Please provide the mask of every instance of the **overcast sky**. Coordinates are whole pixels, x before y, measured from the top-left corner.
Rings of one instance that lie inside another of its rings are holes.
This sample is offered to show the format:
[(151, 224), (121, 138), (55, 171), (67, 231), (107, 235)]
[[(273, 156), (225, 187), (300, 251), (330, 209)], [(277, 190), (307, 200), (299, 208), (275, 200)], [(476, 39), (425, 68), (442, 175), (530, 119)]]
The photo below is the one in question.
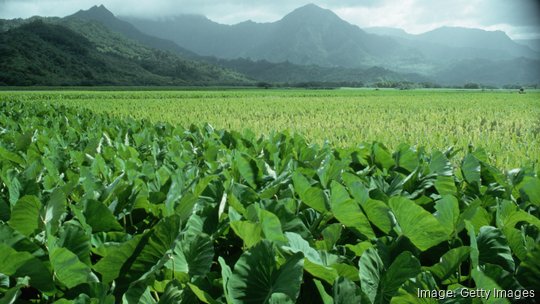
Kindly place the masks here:
[(154, 18), (167, 17), (183, 14), (202, 14), (217, 22), (231, 24), (251, 19), (257, 22), (270, 22), (278, 20), (294, 9), (308, 3), (313, 3), (332, 10), (342, 18), (361, 27), (384, 26), (402, 28), (411, 33), (421, 33), (442, 26), (458, 26), (482, 28), (489, 30), (502, 30), (515, 39), (540, 38), (540, 0), (367, 0), (315, 0), (311, 1), (291, 0), (153, 0), (124, 1), (114, 0), (0, 0), (0, 18), (7, 19), (20, 17), (24, 18), (36, 15), (47, 16), (65, 16), (94, 5), (103, 4), (116, 15)]

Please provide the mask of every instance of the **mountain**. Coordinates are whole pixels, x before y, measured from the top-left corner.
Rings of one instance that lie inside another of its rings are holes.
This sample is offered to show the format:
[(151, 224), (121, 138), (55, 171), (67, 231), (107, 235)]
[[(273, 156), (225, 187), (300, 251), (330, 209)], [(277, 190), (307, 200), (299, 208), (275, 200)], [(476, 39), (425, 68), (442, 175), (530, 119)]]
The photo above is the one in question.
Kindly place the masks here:
[(188, 58), (196, 58), (197, 55), (179, 46), (173, 42), (168, 40), (145, 34), (140, 31), (131, 24), (115, 17), (114, 14), (102, 5), (98, 6), (94, 6), (87, 10), (81, 10), (74, 14), (64, 18), (66, 20), (81, 19), (79, 20), (97, 21), (105, 26), (110, 30), (121, 34), (127, 38), (134, 40), (147, 47), (173, 52)]
[(129, 18), (123, 18), (145, 33), (173, 41), (182, 46), (201, 55), (230, 59), (239, 58), (249, 58), (274, 62), (289, 61), (296, 64), (307, 65), (354, 67), (366, 67), (386, 64), (393, 61), (415, 57), (415, 51), (404, 47), (390, 38), (369, 34), (341, 19), (331, 11), (310, 4), (295, 10), (277, 22), (269, 23), (257, 23), (249, 21), (233, 25), (218, 24), (202, 16), (185, 15), (170, 19), (148, 20)]
[(407, 74), (394, 72), (383, 68), (374, 67), (368, 68), (352, 68), (330, 67), (323, 67), (315, 65), (299, 65), (289, 62), (275, 63), (264, 60), (254, 61), (247, 59), (226, 59), (206, 58), (209, 62), (243, 74), (257, 80), (273, 83), (281, 83), (296, 84), (308, 82), (340, 83), (344, 86), (357, 86), (361, 84), (370, 84), (383, 81), (402, 82), (429, 82), (432, 80), (422, 75), (413, 73)]
[[(527, 58), (534, 61), (540, 59), (540, 54), (525, 46), (512, 41), (504, 32), (454, 27), (443, 27), (418, 35), (410, 34), (400, 29), (386, 28), (369, 28), (364, 30), (343, 20), (333, 12), (310, 3), (293, 11), (276, 22), (266, 23), (259, 23), (248, 21), (232, 25), (219, 24), (203, 16), (185, 15), (167, 19), (153, 20), (123, 18), (144, 33), (171, 40), (183, 47), (203, 56), (212, 56), (222, 59), (233, 60), (228, 64), (220, 64), (232, 68), (231, 64), (239, 64), (241, 58), (265, 62), (256, 64), (252, 67), (239, 66), (236, 70), (252, 76), (255, 68), (275, 63), (270, 72), (262, 70), (256, 74), (266, 79), (271, 79), (280, 73), (273, 72), (289, 70), (283, 77), (287, 79), (305, 75), (306, 79), (310, 78), (308, 70), (315, 75), (326, 75), (330, 78), (352, 74), (350, 70), (339, 73), (329, 70), (319, 69), (315, 72), (313, 67), (355, 69), (366, 70), (370, 67), (376, 66), (403, 74), (421, 74), (428, 78), (449, 79), (446, 75), (464, 64), (480, 67), (486, 65), (485, 60), (495, 67), (500, 60), (502, 65), (519, 58)], [(477, 69), (468, 69), (471, 73), (466, 79), (485, 79)], [(501, 84), (514, 83), (513, 73), (505, 77), (495, 77)], [(298, 73), (291, 70), (292, 66), (307, 66), (311, 68), (296, 67)]]
[(506, 60), (497, 61), (487, 60), (464, 60), (455, 64), (449, 68), (433, 75), (434, 79), (440, 83), (451, 85), (462, 85), (465, 83), (473, 82), (488, 85), (499, 86), (502, 84), (540, 84), (540, 61), (524, 58), (517, 58)]
[(76, 19), (61, 20), (54, 23), (39, 20), (30, 22), (0, 33), (0, 84), (7, 85), (197, 85), (250, 83), (245, 77), (215, 66), (183, 59), (172, 53), (147, 48), (110, 31), (102, 24)]
[(536, 52), (540, 52), (540, 39), (522, 39), (518, 40), (514, 40), (518, 43), (522, 45), (527, 46), (532, 49), (536, 51)]
[(479, 29), (455, 27), (442, 27), (416, 36), (417, 40), (448, 46), (455, 48), (462, 48), (471, 50), (492, 51), (498, 51), (510, 57), (521, 57), (538, 58), (539, 54), (533, 51), (528, 47), (520, 45), (511, 39), (502, 31), (487, 31)]

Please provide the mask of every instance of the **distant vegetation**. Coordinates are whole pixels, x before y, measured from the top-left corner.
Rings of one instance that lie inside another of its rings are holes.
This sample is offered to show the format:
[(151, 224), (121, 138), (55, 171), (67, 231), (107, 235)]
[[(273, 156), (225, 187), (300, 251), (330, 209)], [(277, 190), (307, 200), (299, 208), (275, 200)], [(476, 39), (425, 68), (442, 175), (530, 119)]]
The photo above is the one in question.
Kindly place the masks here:
[(530, 92), (521, 96), (516, 92), (449, 91), (345, 90), (262, 90), (130, 92), (0, 92), (0, 100), (52, 101), (86, 110), (111, 113), (119, 117), (131, 117), (149, 119), (154, 122), (164, 121), (186, 127), (195, 122), (208, 122), (216, 128), (239, 131), (248, 128), (257, 134), (263, 134), (285, 129), (303, 134), (309, 140), (320, 143), (327, 139), (335, 145), (345, 147), (367, 141), (383, 141), (391, 150), (403, 142), (428, 148), (443, 150), (453, 145), (461, 157), (470, 144), (485, 149), (491, 162), (504, 169), (540, 163), (540, 146), (539, 127), (540, 107), (537, 103), (540, 93)]
[(248, 84), (252, 81), (239, 74), (208, 64), (187, 60), (168, 52), (147, 48), (110, 32), (101, 24), (76, 20), (68, 23), (70, 28), (59, 24), (37, 20), (0, 33), (0, 85), (199, 85), (229, 85)]
[[(277, 22), (268, 24), (246, 22), (231, 26), (220, 25), (200, 16), (179, 16), (173, 19), (158, 21), (131, 19), (122, 20), (102, 6), (80, 11), (66, 18), (41, 18), (0, 20), (0, 85), (161, 85), (165, 86), (252, 85), (262, 82), (281, 87), (331, 88), (343, 86), (352, 87), (366, 86), (403, 89), (426, 87), (462, 87), (468, 83), (476, 83), (482, 88), (494, 88), (513, 85), (533, 87), (540, 83), (540, 53), (513, 41), (503, 33), (470, 29), (444, 28), (420, 35), (412, 35), (393, 29), (370, 29), (366, 32), (342, 20), (332, 12), (313, 5), (309, 5), (298, 9)], [(78, 53), (63, 46), (69, 40), (84, 40), (79, 35), (91, 43), (82, 42), (83, 53)], [(48, 62), (42, 54), (49, 52), (56, 59)], [(450, 45), (446, 41), (455, 41), (455, 45)], [(31, 43), (32, 48), (23, 48)]]

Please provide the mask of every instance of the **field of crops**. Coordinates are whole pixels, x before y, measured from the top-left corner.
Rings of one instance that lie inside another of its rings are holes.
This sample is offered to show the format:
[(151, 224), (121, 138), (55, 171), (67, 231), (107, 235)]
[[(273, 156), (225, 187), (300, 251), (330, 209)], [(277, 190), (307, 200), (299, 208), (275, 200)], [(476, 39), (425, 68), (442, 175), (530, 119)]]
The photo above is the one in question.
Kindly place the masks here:
[(486, 149), (492, 163), (501, 168), (510, 169), (540, 163), (540, 92), (530, 92), (518, 95), (515, 91), (489, 92), (475, 91), (429, 91), (321, 90), (221, 90), (223, 91), (109, 92), (0, 92), (0, 100), (42, 100), (124, 116), (128, 115), (138, 118), (147, 118), (154, 122), (163, 121), (187, 127), (193, 123), (209, 123), (217, 129), (241, 130), (248, 128), (256, 134), (267, 134), (275, 130), (288, 130), (301, 133), (310, 141), (320, 143), (327, 139), (335, 145), (342, 147), (354, 146), (362, 142), (381, 141), (394, 150), (402, 142), (425, 147), (429, 150), (434, 149), (443, 150), (451, 146), (464, 150), (457, 155), (462, 157), (470, 144)]
[[(540, 182), (537, 169), (499, 170), (497, 164), (514, 165), (538, 159), (538, 94), (521, 96), (498, 93), (456, 93), (406, 92), (401, 100), (394, 92), (249, 92), (30, 92), (0, 93), (0, 303), (345, 303), (533, 303), (540, 292)], [(437, 151), (430, 148), (447, 146), (446, 136), (465, 148), (458, 156), (453, 149)], [(272, 132), (261, 138), (257, 134), (284, 127), (308, 134), (308, 139), (296, 134)], [(340, 146), (312, 144), (328, 136)], [(477, 290), (490, 291), (490, 296), (482, 299), (470, 296)], [(429, 150), (415, 148), (397, 141), (425, 144)], [(389, 141), (391, 149), (378, 142), (358, 143), (377, 139)], [(469, 141), (492, 150), (467, 148)], [(198, 125), (186, 128), (159, 121)], [(255, 129), (250, 132), (235, 132), (246, 127)]]

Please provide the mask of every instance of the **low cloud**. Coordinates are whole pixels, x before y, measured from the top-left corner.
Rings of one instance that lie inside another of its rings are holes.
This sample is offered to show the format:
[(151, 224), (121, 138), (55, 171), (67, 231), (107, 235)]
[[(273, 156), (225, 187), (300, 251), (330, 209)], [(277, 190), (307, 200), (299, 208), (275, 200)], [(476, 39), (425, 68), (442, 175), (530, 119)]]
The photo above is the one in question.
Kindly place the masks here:
[(230, 24), (241, 22), (249, 19), (258, 22), (270, 22), (278, 20), (294, 9), (310, 2), (332, 10), (345, 20), (361, 27), (379, 26), (398, 27), (413, 33), (424, 32), (440, 26), (456, 26), (475, 27), (493, 30), (503, 30), (514, 38), (540, 38), (540, 0), (458, 0), (450, 1), (428, 0), (339, 0), (301, 1), (279, 0), (270, 1), (262, 0), (183, 0), (179, 1), (169, 0), (139, 0), (136, 4), (118, 0), (96, 0), (102, 2), (98, 3), (92, 0), (0, 0), (0, 18), (25, 18), (36, 15), (47, 16), (65, 16), (82, 9), (87, 9), (92, 6), (102, 4), (117, 15), (147, 18), (169, 17), (182, 14), (200, 14), (218, 22)]

